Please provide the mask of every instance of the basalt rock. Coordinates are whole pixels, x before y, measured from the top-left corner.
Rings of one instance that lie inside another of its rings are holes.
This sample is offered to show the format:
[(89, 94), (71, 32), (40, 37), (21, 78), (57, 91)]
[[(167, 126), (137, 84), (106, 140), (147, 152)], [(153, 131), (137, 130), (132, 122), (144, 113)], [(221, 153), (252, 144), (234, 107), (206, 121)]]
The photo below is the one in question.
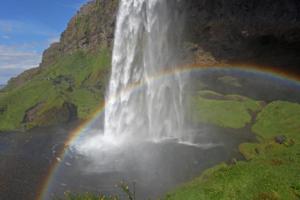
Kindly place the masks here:
[(275, 142), (279, 144), (282, 144), (286, 142), (287, 138), (283, 135), (279, 135), (275, 137), (274, 138)]
[(184, 0), (186, 14), (185, 41), (194, 47), (188, 53), (196, 63), (205, 64), (206, 60), (209, 63), (219, 62), (254, 64), (280, 67), (284, 69), (291, 68), (299, 68), (300, 62), (300, 1), (292, 0)]
[(26, 111), (24, 118), (22, 123), (28, 128), (40, 126), (46, 126), (59, 123), (66, 123), (71, 122), (77, 119), (77, 107), (73, 103), (67, 102), (63, 102), (61, 105), (53, 107), (47, 107), (47, 106), (44, 102), (40, 102), (31, 108)]

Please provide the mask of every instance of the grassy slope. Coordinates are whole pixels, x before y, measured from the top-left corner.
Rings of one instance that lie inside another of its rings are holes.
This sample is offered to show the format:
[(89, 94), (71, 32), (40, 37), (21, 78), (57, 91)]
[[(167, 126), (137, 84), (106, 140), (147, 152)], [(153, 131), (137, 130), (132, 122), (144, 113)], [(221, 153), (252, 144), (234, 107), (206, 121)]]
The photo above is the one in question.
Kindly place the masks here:
[(256, 134), (265, 139), (271, 138), (275, 135), (280, 135), (280, 134), (300, 140), (300, 108), (299, 104), (295, 103), (291, 103), (282, 101), (276, 101), (271, 103), (259, 114), (257, 118), (257, 122), (252, 129)]
[[(94, 55), (79, 51), (70, 55), (63, 57), (51, 66), (42, 69), (40, 73), (20, 87), (8, 89), (7, 91), (0, 96), (0, 107), (5, 108), (5, 112), (0, 113), (0, 130), (15, 130), (23, 127), (22, 123), (26, 110), (34, 106), (39, 102), (43, 102), (43, 107), (38, 112), (39, 117), (36, 118), (44, 119), (44, 121), (39, 120), (25, 125), (29, 128), (35, 126), (46, 125), (60, 121), (55, 116), (55, 112), (52, 116), (48, 113), (55, 108), (60, 108), (65, 101), (76, 104), (78, 111), (78, 118), (85, 119), (100, 102), (103, 101), (104, 88), (105, 83), (107, 80), (110, 63), (110, 56), (108, 51), (104, 49)], [(47, 114), (49, 117), (45, 117)]]
[(192, 99), (192, 118), (194, 122), (199, 123), (199, 122), (204, 123), (214, 124), (222, 127), (237, 128), (243, 128), (246, 124), (251, 122), (252, 118), (251, 114), (256, 112), (261, 109), (261, 102), (250, 99), (249, 98), (236, 95), (223, 95), (216, 93), (212, 91), (201, 91), (196, 94)]
[[(277, 101), (266, 106), (258, 116), (257, 120), (252, 129), (260, 138), (260, 143), (254, 144), (243, 144), (239, 147), (241, 151), (249, 161), (239, 161), (233, 165), (221, 164), (204, 172), (201, 177), (197, 178), (189, 183), (183, 185), (166, 196), (165, 199), (172, 200), (183, 199), (187, 200), (216, 199), (275, 199), (285, 199), (287, 200), (300, 198), (300, 104)], [(284, 135), (288, 138), (285, 143), (280, 145), (274, 142), (274, 137), (280, 134)]]

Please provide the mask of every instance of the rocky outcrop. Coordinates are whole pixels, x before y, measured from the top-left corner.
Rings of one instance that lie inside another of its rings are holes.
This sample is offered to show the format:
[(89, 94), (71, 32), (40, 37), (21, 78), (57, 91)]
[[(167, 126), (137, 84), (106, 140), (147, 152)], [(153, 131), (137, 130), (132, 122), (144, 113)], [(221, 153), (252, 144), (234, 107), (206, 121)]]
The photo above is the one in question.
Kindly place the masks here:
[(186, 25), (185, 32), (186, 42), (190, 43), (189, 56), (193, 54), (194, 62), (201, 63), (210, 62), (208, 63), (221, 62), (235, 62), (259, 64), (288, 68), (299, 67), (300, 63), (300, 1), (294, 0), (230, 0), (226, 1), (222, 0), (185, 0), (186, 20)]
[(46, 108), (46, 103), (44, 102), (40, 102), (35, 105), (27, 110), (23, 119), (23, 124), (29, 128), (37, 126), (45, 126), (60, 123), (65, 123), (73, 121), (77, 119), (77, 107), (73, 103), (67, 102), (63, 102), (61, 105), (53, 107)]
[(29, 69), (23, 72), (19, 75), (16, 77), (11, 78), (8, 82), (7, 86), (3, 89), (9, 90), (10, 88), (14, 88), (20, 86), (21, 86), (26, 82), (30, 80), (36, 75), (40, 72), (40, 68), (38, 67), (36, 68)]
[[(42, 61), (39, 67), (25, 71), (17, 77), (10, 80), (0, 97), (0, 129), (11, 130), (19, 127), (21, 122), (35, 126), (40, 126), (69, 121), (78, 115), (80, 119), (84, 119), (104, 97), (107, 81), (109, 76), (110, 62), (114, 31), (119, 0), (92, 0), (82, 7), (70, 21), (66, 29), (61, 35), (60, 41), (51, 45), (48, 49), (44, 51)], [(300, 1), (296, 0), (183, 0), (179, 1), (169, 0), (171, 6), (170, 10), (176, 9), (185, 16), (185, 24), (183, 36), (182, 50), (180, 49), (180, 55), (186, 63), (196, 63), (202, 65), (210, 65), (222, 63), (232, 63), (255, 64), (276, 66), (285, 69), (300, 69)], [(52, 92), (44, 93), (42, 88), (36, 98), (29, 98), (35, 96), (30, 92), (41, 86)], [(14, 103), (13, 99), (19, 98), (22, 94), (27, 106)], [(69, 102), (64, 104), (51, 104), (57, 97), (62, 102)], [(49, 101), (46, 109), (37, 102)], [(20, 86), (24, 86), (21, 90), (17, 91)]]
[[(76, 119), (85, 120), (103, 100), (107, 81), (109, 77), (110, 65), (110, 60), (114, 29), (118, 5), (118, 0), (93, 0), (84, 5), (70, 21), (66, 29), (61, 35), (60, 41), (51, 45), (48, 49), (44, 51), (42, 61), (39, 67), (27, 70), (15, 78), (12, 78), (0, 94), (0, 131), (7, 131), (19, 129), (27, 129), (61, 123), (65, 123)], [(20, 99), (25, 99), (21, 103)]]
[(43, 54), (43, 58), (42, 60), (41, 67), (46, 67), (50, 64), (56, 61), (57, 58), (63, 55), (72, 53), (78, 50), (82, 50), (90, 52), (96, 52), (100, 48), (107, 48), (111, 49), (112, 45), (115, 24), (118, 5), (118, 0), (95, 0), (88, 3), (81, 8), (78, 12), (70, 21), (65, 31), (61, 35), (60, 41), (51, 45)]
[(27, 110), (23, 119), (23, 123), (27, 123), (32, 122), (34, 121), (37, 115), (38, 111), (42, 108), (43, 108), (44, 104), (43, 102), (40, 102), (38, 103), (34, 106), (30, 108)]
[[(258, 64), (275, 66), (289, 68), (297, 68), (300, 64), (300, 1), (294, 0), (230, 0), (226, 1), (222, 0), (187, 0), (178, 2), (178, 8), (172, 7), (172, 9), (178, 9), (186, 15), (184, 41), (185, 57), (187, 61), (205, 65), (206, 64), (210, 65), (222, 62), (229, 62)], [(104, 47), (111, 49), (119, 0), (93, 0), (82, 7), (74, 17), (70, 21), (66, 29), (61, 35), (60, 41), (51, 45), (48, 49), (44, 51), (42, 61), (40, 67), (46, 67), (56, 62), (56, 60), (65, 55), (81, 50), (92, 52), (96, 52), (99, 48)], [(21, 85), (35, 75), (40, 72), (39, 68), (30, 70), (11, 80), (9, 85)]]
[(112, 44), (115, 24), (119, 0), (93, 0), (84, 5), (70, 21), (67, 26), (66, 30), (61, 35), (60, 41), (50, 45), (50, 47), (43, 52), (42, 61), (39, 67), (27, 70), (18, 76), (11, 79), (8, 83), (8, 88), (12, 88), (20, 86), (44, 70), (41, 69), (47, 67), (57, 62), (57, 60), (66, 55), (71, 54), (79, 50), (88, 52), (89, 53), (96, 53), (99, 49), (104, 48), (112, 49)]

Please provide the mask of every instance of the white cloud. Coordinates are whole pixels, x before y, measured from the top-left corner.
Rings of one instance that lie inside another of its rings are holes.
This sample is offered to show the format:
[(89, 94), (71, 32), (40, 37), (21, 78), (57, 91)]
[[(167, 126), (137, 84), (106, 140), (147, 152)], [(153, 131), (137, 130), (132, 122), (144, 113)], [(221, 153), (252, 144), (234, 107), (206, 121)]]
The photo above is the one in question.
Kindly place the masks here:
[(40, 63), (41, 59), (41, 54), (31, 50), (27, 50), (27, 51), (21, 47), (12, 46), (4, 45), (0, 45), (0, 68), (5, 68), (9, 69), (14, 68), (18, 68), (27, 69), (36, 66)]
[(37, 67), (41, 61), (43, 49), (48, 47), (51, 43), (59, 41), (59, 33), (44, 24), (37, 21), (20, 20), (4, 19), (0, 19), (0, 84), (2, 84), (12, 77), (17, 75), (25, 70), (33, 67)]
[(16, 34), (28, 34), (33, 35), (48, 36), (50, 36), (48, 37), (57, 35), (57, 32), (41, 23), (37, 22), (25, 21), (14, 20), (8, 19), (0, 19), (0, 33), (5, 34), (3, 35)]
[(0, 84), (2, 84), (12, 77), (17, 75), (23, 71), (30, 68), (37, 67), (39, 64), (41, 60), (41, 54), (31, 50), (26, 50), (21, 47), (4, 45), (0, 45)]

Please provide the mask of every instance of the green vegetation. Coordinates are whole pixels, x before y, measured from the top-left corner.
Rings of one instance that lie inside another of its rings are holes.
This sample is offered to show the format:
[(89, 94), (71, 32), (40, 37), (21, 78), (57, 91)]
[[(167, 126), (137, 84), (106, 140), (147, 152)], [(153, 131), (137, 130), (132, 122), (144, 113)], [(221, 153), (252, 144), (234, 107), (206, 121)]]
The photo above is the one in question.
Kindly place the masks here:
[(117, 197), (108, 197), (101, 195), (97, 195), (88, 193), (84, 194), (76, 194), (66, 193), (64, 198), (58, 198), (55, 200), (119, 200), (119, 198)]
[[(263, 200), (267, 199), (274, 200), (283, 200), (300, 199), (300, 136), (300, 104), (285, 102), (279, 100), (268, 105), (260, 112), (252, 129), (260, 139), (260, 143), (246, 143), (240, 145), (240, 151), (248, 161), (239, 161), (234, 164), (221, 164), (204, 172), (200, 177), (179, 187), (165, 197), (166, 200), (179, 200), (183, 199), (187, 200), (226, 199), (230, 200), (237, 199), (248, 199)], [(280, 134), (284, 136), (281, 144), (273, 138)]]
[(207, 123), (217, 125), (222, 127), (235, 128), (243, 128), (246, 124), (251, 122), (252, 118), (251, 114), (258, 112), (262, 107), (262, 102), (253, 100), (246, 97), (241, 96), (237, 95), (224, 95), (211, 91), (199, 91), (192, 99), (192, 107), (191, 111), (192, 115), (192, 120), (197, 123)]
[[(201, 176), (176, 188), (164, 197), (165, 200), (217, 200), (221, 199), (228, 200), (283, 200), (300, 199), (300, 117), (300, 104), (281, 101), (276, 101), (269, 104), (263, 108), (262, 102), (252, 100), (246, 97), (235, 95), (224, 95), (211, 91), (201, 91), (192, 99), (197, 107), (196, 114), (205, 111), (210, 111), (215, 113), (207, 118), (201, 120), (201, 122), (211, 123), (222, 126), (234, 128), (243, 126), (251, 121), (247, 116), (254, 112), (259, 112), (255, 120), (252, 125), (252, 129), (259, 139), (259, 143), (245, 143), (240, 145), (239, 149), (246, 159), (246, 161), (237, 161), (231, 164), (222, 163), (205, 171)], [(91, 194), (77, 195), (67, 194), (64, 200), (83, 200), (106, 199), (119, 199), (116, 197), (112, 197), (96, 196)], [(133, 195), (125, 185), (123, 189), (130, 199)], [(275, 140), (279, 135), (282, 141)], [(240, 117), (233, 117), (235, 113)], [(204, 108), (199, 107), (204, 104)]]
[[(63, 198), (58, 198), (54, 200), (117, 200), (122, 199), (118, 196), (107, 196), (99, 194), (100, 195), (88, 193), (82, 194), (74, 194), (67, 192)], [(131, 191), (131, 190), (127, 184), (123, 182), (122, 182), (116, 186), (121, 189), (122, 192), (126, 195), (126, 199), (131, 200), (136, 200), (135, 193), (135, 183), (133, 183), (133, 191)]]
[(271, 103), (259, 114), (257, 118), (257, 122), (252, 129), (256, 134), (264, 139), (269, 139), (277, 135), (285, 135), (286, 137), (290, 137), (295, 139), (300, 140), (300, 105), (296, 103), (292, 103), (281, 101), (276, 101)]
[[(103, 49), (94, 55), (83, 51), (79, 51), (62, 57), (53, 64), (43, 68), (31, 79), (19, 86), (9, 87), (0, 95), (0, 131), (28, 128), (53, 124), (60, 122), (68, 121), (68, 110), (62, 108), (66, 102), (73, 105), (77, 108), (77, 117), (80, 119), (86, 119), (95, 107), (99, 105), (103, 100), (106, 82), (107, 82), (110, 63), (110, 54), (107, 49)], [(29, 120), (25, 121), (26, 111), (32, 110), (31, 115)]]

